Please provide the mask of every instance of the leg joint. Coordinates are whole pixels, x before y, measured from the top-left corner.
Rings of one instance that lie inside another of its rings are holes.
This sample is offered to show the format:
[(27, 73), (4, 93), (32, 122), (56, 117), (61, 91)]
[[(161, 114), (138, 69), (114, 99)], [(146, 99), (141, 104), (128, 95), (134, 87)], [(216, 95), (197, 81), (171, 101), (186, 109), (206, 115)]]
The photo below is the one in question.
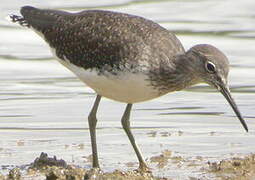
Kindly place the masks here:
[(125, 131), (130, 131), (130, 119), (129, 121), (130, 117), (130, 113), (132, 105), (133, 104), (128, 104), (124, 113), (121, 120), (122, 126)]

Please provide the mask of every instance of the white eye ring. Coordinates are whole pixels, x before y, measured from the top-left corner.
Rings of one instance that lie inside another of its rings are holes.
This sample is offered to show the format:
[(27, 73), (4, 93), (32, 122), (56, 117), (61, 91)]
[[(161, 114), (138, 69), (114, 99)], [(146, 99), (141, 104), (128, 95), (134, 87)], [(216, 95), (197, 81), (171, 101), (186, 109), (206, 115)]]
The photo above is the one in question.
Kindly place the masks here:
[(215, 64), (209, 61), (207, 61), (205, 65), (205, 70), (206, 68), (207, 72), (211, 73), (215, 73), (216, 72), (216, 68)]

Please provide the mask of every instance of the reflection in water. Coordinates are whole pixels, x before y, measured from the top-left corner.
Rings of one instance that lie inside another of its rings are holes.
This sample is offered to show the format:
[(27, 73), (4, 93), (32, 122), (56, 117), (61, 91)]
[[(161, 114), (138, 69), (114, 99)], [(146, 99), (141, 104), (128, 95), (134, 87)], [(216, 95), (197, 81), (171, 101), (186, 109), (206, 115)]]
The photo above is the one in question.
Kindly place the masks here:
[(157, 108), (143, 109), (145, 108), (138, 109), (134, 109), (136, 110), (151, 111), (158, 111), (173, 110), (191, 110), (198, 109), (202, 109), (202, 107), (175, 107), (171, 108)]
[(160, 113), (157, 115), (197, 115), (199, 118), (199, 115), (217, 115), (215, 116), (223, 114), (225, 113), (221, 112), (182, 112), (176, 113), (178, 112), (175, 112), (171, 113)]

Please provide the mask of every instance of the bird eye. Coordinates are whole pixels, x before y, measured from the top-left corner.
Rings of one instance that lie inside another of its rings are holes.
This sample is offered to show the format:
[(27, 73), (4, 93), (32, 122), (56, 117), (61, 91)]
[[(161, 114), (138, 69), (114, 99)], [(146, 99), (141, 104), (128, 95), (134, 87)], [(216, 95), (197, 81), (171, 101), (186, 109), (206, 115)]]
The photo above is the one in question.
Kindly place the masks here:
[(206, 70), (210, 73), (215, 73), (216, 72), (216, 68), (214, 64), (212, 62), (208, 61), (205, 66)]

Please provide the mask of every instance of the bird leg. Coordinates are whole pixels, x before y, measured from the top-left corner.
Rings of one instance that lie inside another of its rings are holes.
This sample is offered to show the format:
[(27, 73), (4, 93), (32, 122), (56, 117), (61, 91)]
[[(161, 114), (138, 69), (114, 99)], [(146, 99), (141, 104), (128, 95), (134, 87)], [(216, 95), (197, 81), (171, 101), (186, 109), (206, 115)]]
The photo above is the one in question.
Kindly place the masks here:
[(145, 161), (144, 161), (139, 149), (136, 144), (135, 141), (134, 137), (130, 129), (130, 123), (129, 118), (130, 120), (130, 114), (132, 106), (132, 104), (127, 104), (126, 108), (121, 120), (122, 126), (126, 133), (133, 147), (139, 161), (139, 169), (141, 172), (145, 172), (149, 171), (149, 169), (146, 164)]
[(96, 135), (96, 128), (97, 120), (96, 115), (101, 97), (102, 96), (98, 95), (97, 96), (92, 109), (88, 117), (89, 126), (91, 141), (92, 149), (93, 165), (92, 163), (93, 168), (99, 168), (98, 156), (97, 152)]

